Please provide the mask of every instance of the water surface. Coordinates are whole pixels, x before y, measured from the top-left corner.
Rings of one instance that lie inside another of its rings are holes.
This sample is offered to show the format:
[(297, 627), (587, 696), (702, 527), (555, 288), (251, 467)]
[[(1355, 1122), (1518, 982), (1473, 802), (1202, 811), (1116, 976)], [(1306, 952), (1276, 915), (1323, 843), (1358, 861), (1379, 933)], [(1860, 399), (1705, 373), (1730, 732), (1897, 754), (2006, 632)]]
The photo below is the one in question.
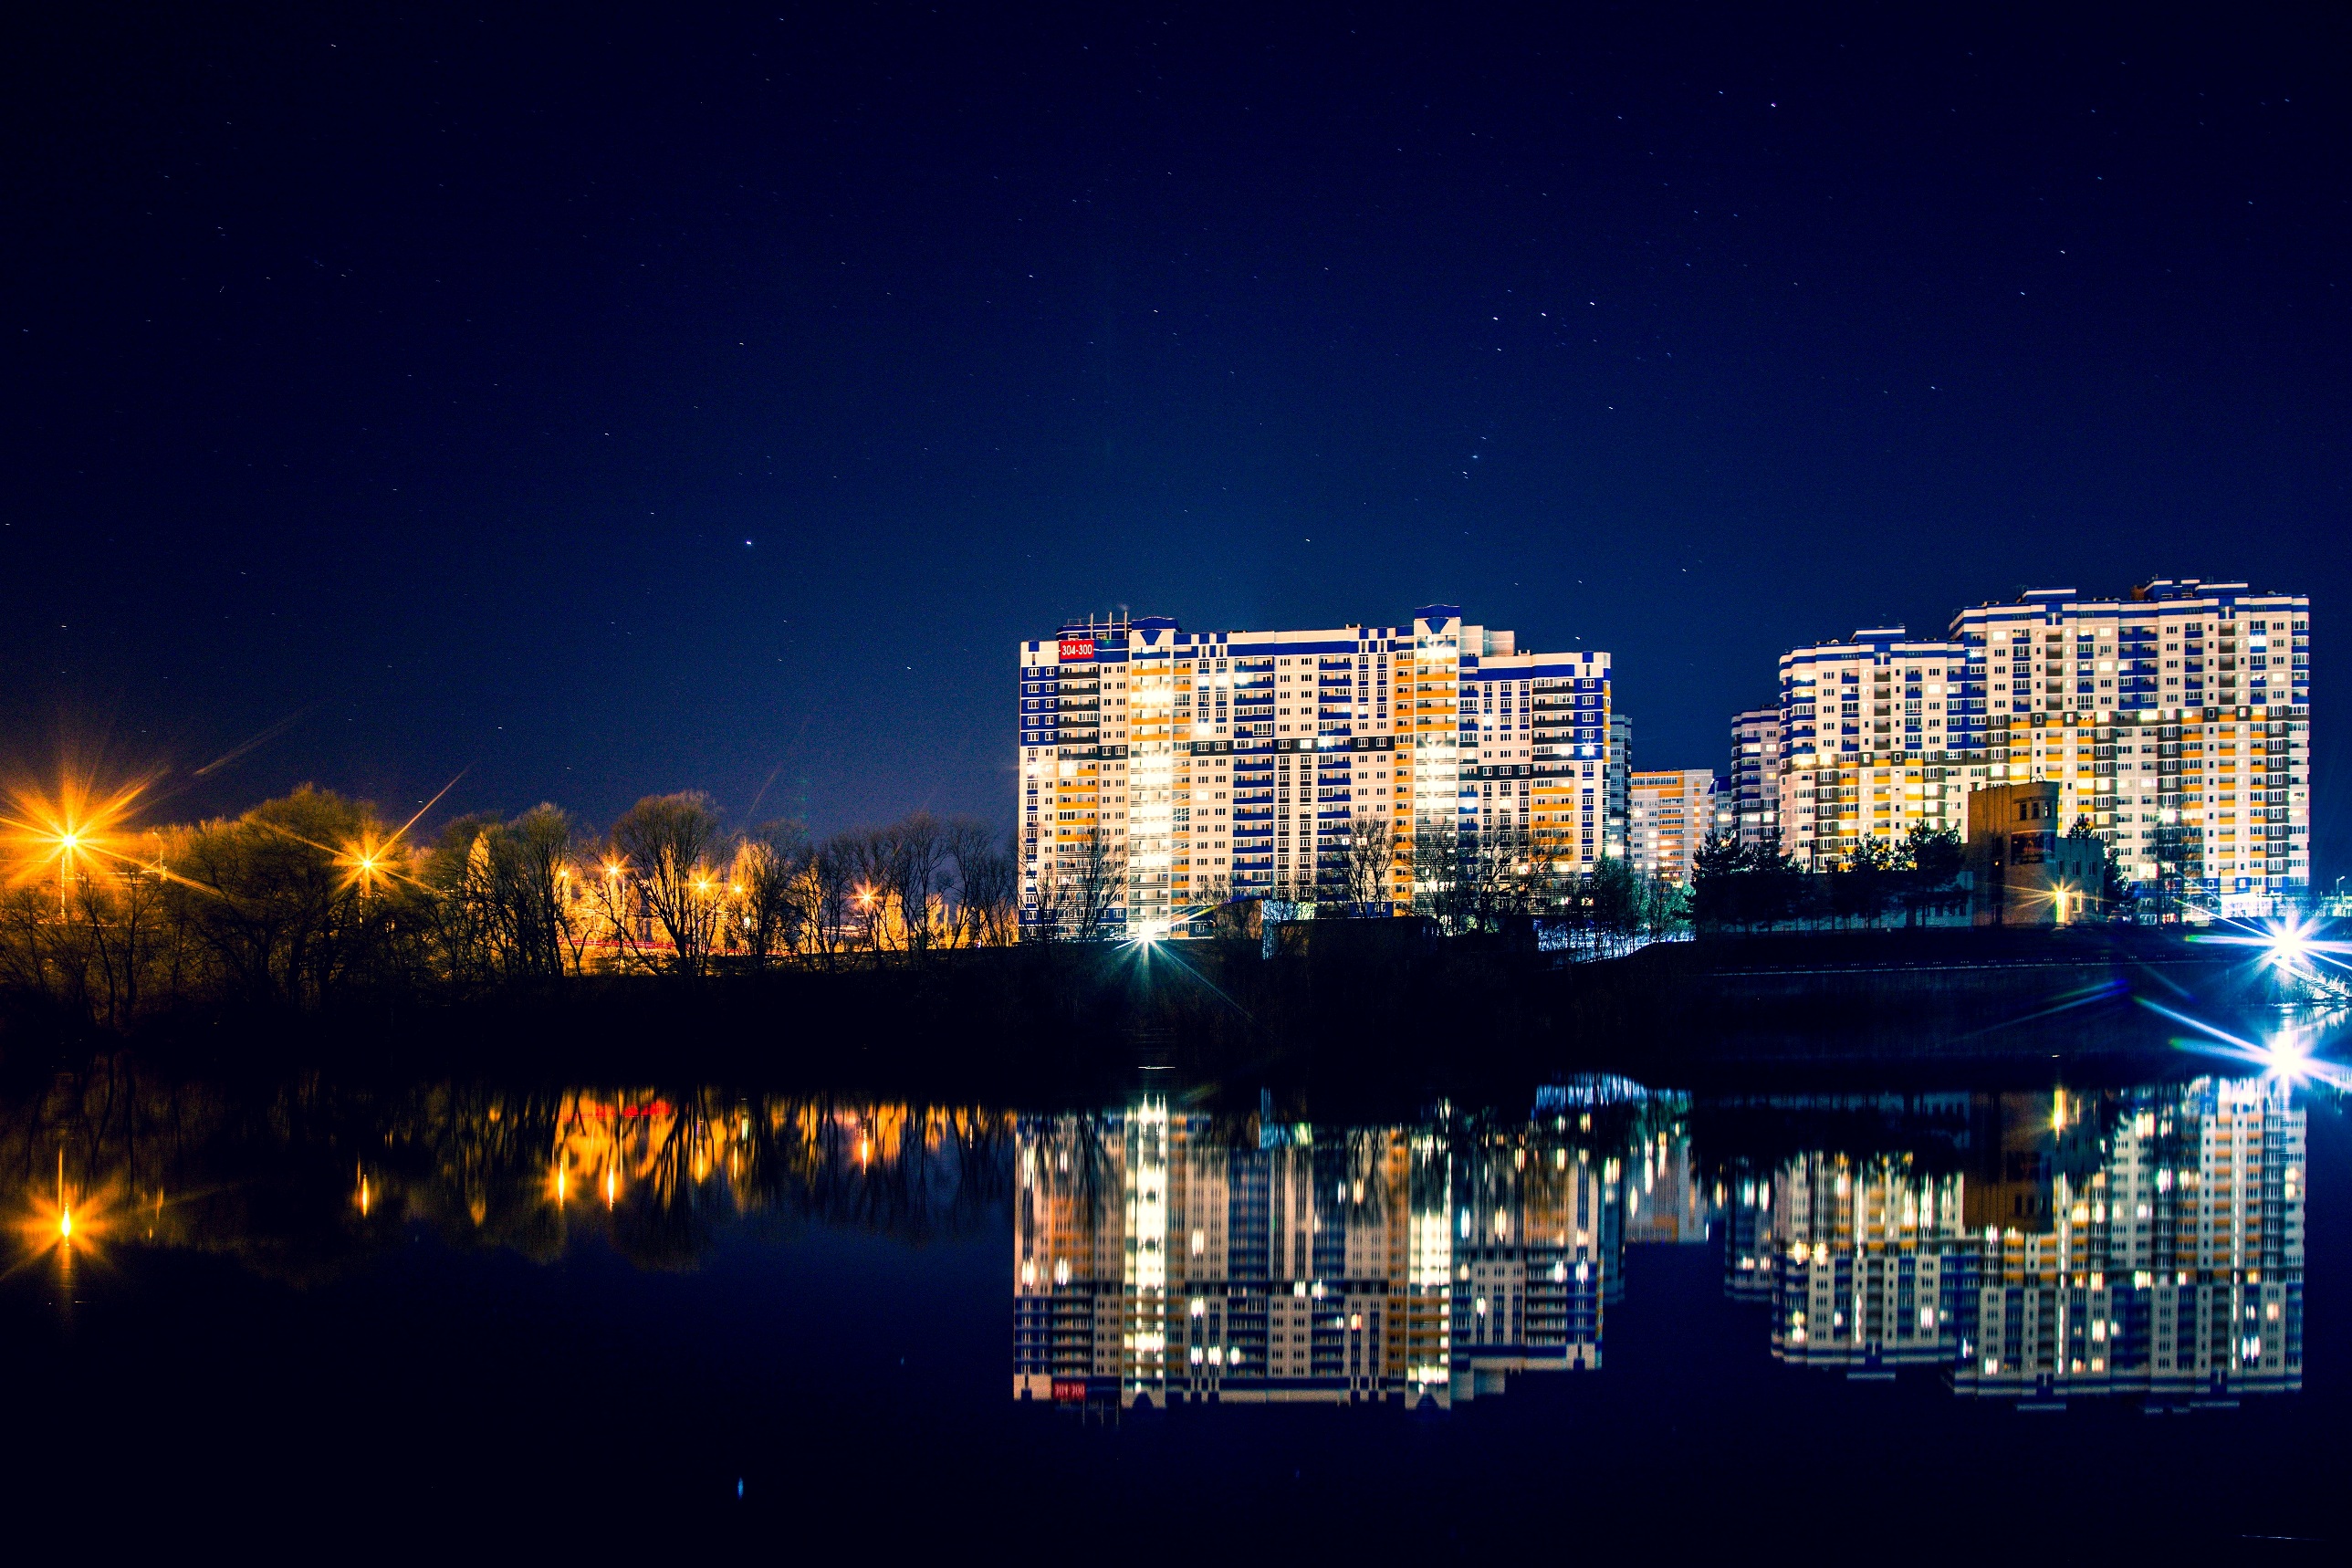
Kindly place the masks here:
[(915, 1104), (692, 1086), (185, 1084), (116, 1061), (0, 1104), (0, 1193), (16, 1229), (0, 1316), (30, 1496), (188, 1540), (260, 1528), (353, 1552), (458, 1529), (543, 1537), (552, 1515), (624, 1531), (903, 1554), (947, 1551), (1435, 1550), (1664, 1539), (1772, 1556), (1901, 1539), (1930, 1557), (1950, 1543), (2201, 1540), (2236, 1551), (2342, 1533), (2332, 1490), (2346, 1454), (2347, 1137), (2330, 1090), (2190, 1061), (2148, 1083), (1699, 1094), (1610, 1079), (1534, 1085), (1513, 1105), (1433, 1105), (1393, 1123), (1318, 1122), (1310, 1108), (1151, 1085), (1093, 1110)]

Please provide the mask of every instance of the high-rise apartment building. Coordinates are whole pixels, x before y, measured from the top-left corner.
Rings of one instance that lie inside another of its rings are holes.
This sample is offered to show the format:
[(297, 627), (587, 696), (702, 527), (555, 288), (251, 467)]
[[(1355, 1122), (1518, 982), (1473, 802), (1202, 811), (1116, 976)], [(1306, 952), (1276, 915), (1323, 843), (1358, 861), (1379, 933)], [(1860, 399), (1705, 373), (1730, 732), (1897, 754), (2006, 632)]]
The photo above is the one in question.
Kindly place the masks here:
[(1616, 712), (1610, 721), (1609, 738), (1613, 765), (1603, 798), (1604, 825), (1602, 830), (1604, 854), (1612, 858), (1625, 858), (1629, 849), (1628, 830), (1633, 742), (1633, 723), (1630, 715)]
[(2058, 782), (2066, 824), (2086, 823), (2113, 847), (2127, 878), (2141, 883), (2169, 879), (2210, 895), (2304, 896), (2309, 889), (2310, 760), (2308, 596), (2251, 591), (2246, 584), (2155, 579), (2119, 599), (2083, 595), (2070, 589), (2035, 590), (2011, 603), (1961, 610), (1951, 629), (1987, 672), (1986, 754), (1997, 779)]
[(1761, 847), (1775, 840), (1779, 833), (1780, 736), (1780, 711), (1776, 708), (1766, 708), (1736, 714), (1732, 725), (1729, 792), (1734, 832), (1742, 847)]
[(1959, 611), (1944, 639), (1913, 640), (1901, 626), (1858, 630), (1850, 640), (1790, 650), (1780, 659), (1778, 820), (1785, 850), (1824, 870), (1841, 864), (1866, 837), (1895, 844), (1915, 826), (1960, 828), (1966, 795), (1990, 784), (2053, 781), (2061, 785), (2063, 824), (2093, 832), (2114, 847), (2126, 878), (2221, 896), (2307, 894), (2310, 780), (2308, 597), (2251, 592), (2245, 584), (2157, 579), (2116, 600), (2053, 588)]
[(1902, 626), (1858, 629), (1850, 639), (1793, 649), (1780, 658), (1778, 814), (1782, 850), (1815, 870), (1840, 867), (1867, 838), (1893, 847), (1916, 826), (1965, 831), (1964, 793), (1986, 776), (1981, 750), (1981, 710), (1970, 712), (1966, 650), (1957, 641), (1912, 639)]
[(1634, 771), (1629, 777), (1628, 853), (1634, 870), (1643, 876), (1658, 876), (1681, 885), (1689, 882), (1696, 869), (1696, 858), (1709, 835), (1727, 825), (1729, 807), (1721, 805), (1726, 823), (1717, 821), (1721, 796), (1717, 777), (1710, 770)]
[[(1407, 624), (1295, 631), (1188, 633), (1167, 616), (1077, 623), (1019, 647), (1018, 795), (1024, 923), (1181, 935), (1220, 901), (1235, 897), (1385, 902), (1400, 911), (1411, 908), (1414, 844), (1424, 836), (1520, 835), (1550, 847), (1559, 869), (1585, 872), (1610, 849), (1608, 801), (1622, 792), (1623, 752), (1613, 742), (1610, 656), (1603, 652), (1524, 653), (1512, 633), (1465, 623), (1459, 606), (1430, 605)], [(1350, 846), (1384, 835), (1390, 850), (1385, 878), (1350, 862)]]

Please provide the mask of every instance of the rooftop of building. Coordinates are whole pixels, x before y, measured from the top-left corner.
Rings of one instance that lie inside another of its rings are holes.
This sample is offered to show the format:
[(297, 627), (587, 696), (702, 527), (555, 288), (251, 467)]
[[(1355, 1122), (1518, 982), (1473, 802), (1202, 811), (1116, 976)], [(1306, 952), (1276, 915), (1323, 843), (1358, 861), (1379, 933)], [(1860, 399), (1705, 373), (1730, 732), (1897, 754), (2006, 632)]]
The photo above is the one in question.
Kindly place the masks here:
[(2074, 587), (2043, 587), (2025, 589), (2011, 600), (1986, 600), (1960, 611), (2045, 607), (2070, 602), (2120, 605), (2242, 595), (2260, 597), (2301, 599), (2306, 596), (2275, 589), (2255, 593), (2247, 581), (2151, 578), (2119, 595), (2084, 595)]

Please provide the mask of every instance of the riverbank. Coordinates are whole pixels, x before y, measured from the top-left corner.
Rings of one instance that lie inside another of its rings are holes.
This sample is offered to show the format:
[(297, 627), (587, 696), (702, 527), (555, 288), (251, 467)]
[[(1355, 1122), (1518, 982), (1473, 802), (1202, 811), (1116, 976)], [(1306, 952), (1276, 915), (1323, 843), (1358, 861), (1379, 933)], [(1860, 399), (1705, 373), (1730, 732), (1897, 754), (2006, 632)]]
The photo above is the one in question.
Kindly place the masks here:
[[(922, 962), (705, 977), (600, 976), (457, 997), (383, 997), (316, 1016), (225, 1015), (163, 1020), (131, 1041), (149, 1058), (206, 1072), (306, 1066), (404, 1073), (526, 1072), (574, 1079), (743, 1081), (1073, 1104), (1125, 1092), (1143, 1070), (1188, 1085), (1312, 1093), (1319, 1084), (1374, 1085), (1397, 1097), (1523, 1093), (1526, 1083), (1597, 1071), (1653, 1082), (1820, 1076), (1850, 1068), (1932, 1075), (1945, 1066), (2043, 1070), (2051, 1059), (2137, 1071), (2173, 1052), (2192, 1018), (2228, 1027), (2293, 998), (2250, 951), (2143, 930), (2038, 931), (1937, 930), (1725, 938), (1653, 945), (1622, 958), (1575, 963), (1496, 942), (1424, 942), (1402, 924), (1328, 922), (1266, 959), (1257, 942), (1013, 948), (935, 954)], [(121, 1042), (44, 1036), (19, 1018), (0, 1049), (0, 1070), (19, 1077)]]

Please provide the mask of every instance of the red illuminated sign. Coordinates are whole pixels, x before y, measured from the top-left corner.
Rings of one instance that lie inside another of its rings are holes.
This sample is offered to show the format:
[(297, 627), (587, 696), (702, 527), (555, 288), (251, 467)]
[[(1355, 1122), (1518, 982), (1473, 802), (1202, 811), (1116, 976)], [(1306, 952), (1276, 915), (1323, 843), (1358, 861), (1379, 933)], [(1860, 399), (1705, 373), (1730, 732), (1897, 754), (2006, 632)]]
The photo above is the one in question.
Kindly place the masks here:
[(1058, 1403), (1084, 1402), (1086, 1394), (1086, 1383), (1082, 1380), (1063, 1379), (1057, 1378), (1053, 1381), (1053, 1398)]
[(1092, 638), (1062, 638), (1059, 645), (1059, 658), (1063, 661), (1092, 660), (1095, 651), (1095, 644)]

